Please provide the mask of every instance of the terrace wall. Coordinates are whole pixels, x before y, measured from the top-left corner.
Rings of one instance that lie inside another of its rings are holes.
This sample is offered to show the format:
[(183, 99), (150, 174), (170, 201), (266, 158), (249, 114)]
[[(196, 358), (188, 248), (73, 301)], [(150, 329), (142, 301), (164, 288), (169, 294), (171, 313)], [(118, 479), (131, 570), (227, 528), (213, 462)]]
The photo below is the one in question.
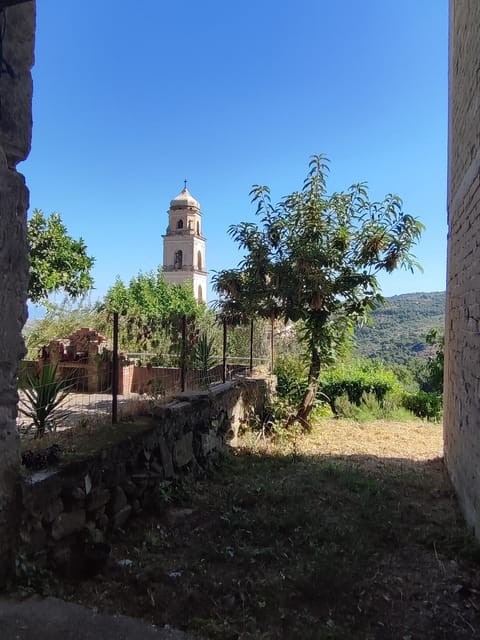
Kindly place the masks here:
[(36, 560), (65, 572), (93, 571), (110, 532), (126, 525), (131, 516), (145, 509), (158, 509), (163, 506), (165, 489), (173, 479), (204, 470), (212, 459), (224, 449), (227, 441), (235, 440), (240, 424), (253, 412), (260, 416), (263, 412), (269, 386), (266, 379), (251, 379), (245, 381), (220, 385), (208, 391), (182, 395), (174, 402), (156, 407), (155, 416), (133, 424), (126, 424), (103, 428), (105, 444), (92, 444), (92, 452), (53, 468), (35, 472), (23, 481), (23, 507), (21, 521), (21, 536), (24, 551)]

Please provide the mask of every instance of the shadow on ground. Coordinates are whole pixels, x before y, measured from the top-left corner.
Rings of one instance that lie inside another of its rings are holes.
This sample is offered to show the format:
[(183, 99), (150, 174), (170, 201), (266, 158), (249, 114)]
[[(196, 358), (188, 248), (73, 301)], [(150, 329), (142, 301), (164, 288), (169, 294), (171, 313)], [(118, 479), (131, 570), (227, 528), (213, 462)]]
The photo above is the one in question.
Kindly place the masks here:
[(55, 584), (49, 579), (43, 584), (52, 594), (109, 612), (121, 613), (217, 639), (289, 638), (324, 639), (458, 639), (479, 637), (478, 611), (480, 607), (478, 570), (479, 548), (466, 529), (440, 458), (421, 461), (365, 455), (330, 455), (304, 452), (302, 442), (293, 441), (285, 448), (239, 449), (226, 456), (208, 476), (194, 484), (186, 481), (166, 492), (154, 509), (131, 522), (128, 531), (115, 533), (110, 561), (97, 576), (82, 580), (65, 579)]

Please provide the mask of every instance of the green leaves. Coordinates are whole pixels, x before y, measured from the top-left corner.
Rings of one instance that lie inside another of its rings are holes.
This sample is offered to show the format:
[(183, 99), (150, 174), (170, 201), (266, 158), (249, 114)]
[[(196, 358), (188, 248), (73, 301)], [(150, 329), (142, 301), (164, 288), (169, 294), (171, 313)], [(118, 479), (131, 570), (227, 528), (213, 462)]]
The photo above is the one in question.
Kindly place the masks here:
[(179, 319), (184, 315), (190, 318), (196, 318), (201, 312), (201, 308), (196, 302), (191, 285), (169, 285), (164, 279), (160, 266), (156, 272), (152, 271), (134, 276), (126, 286), (118, 277), (114, 286), (110, 288), (105, 297), (105, 307), (108, 312), (118, 311), (122, 319), (121, 326), (121, 337), (123, 346), (143, 349), (148, 348), (156, 349), (162, 341), (168, 340), (168, 334), (172, 337), (178, 333), (177, 328)]
[(63, 379), (57, 377), (57, 366), (47, 364), (42, 367), (38, 376), (31, 376), (27, 374), (25, 388), (23, 389), (19, 405), (19, 410), (22, 414), (31, 419), (31, 424), (36, 430), (35, 437), (42, 437), (46, 431), (55, 431), (58, 425), (67, 415), (68, 411), (62, 411), (59, 407), (70, 393), (73, 387), (71, 381)]
[(60, 214), (52, 213), (47, 219), (41, 210), (35, 209), (31, 218), (27, 224), (27, 232), (30, 255), (30, 274), (28, 294), (31, 302), (41, 302), (47, 298), (49, 294), (61, 290), (71, 297), (76, 298), (85, 294), (93, 287), (93, 281), (90, 272), (94, 263), (94, 258), (87, 255), (87, 248), (82, 238), (75, 240), (68, 235), (66, 227), (62, 222)]
[(367, 313), (380, 298), (377, 276), (381, 271), (390, 272), (397, 268), (415, 269), (419, 266), (410, 250), (418, 240), (424, 227), (416, 218), (403, 212), (402, 199), (390, 193), (380, 202), (370, 201), (366, 183), (355, 184), (344, 192), (327, 193), (328, 158), (322, 154), (312, 156), (302, 189), (286, 196), (276, 205), (272, 206), (269, 187), (255, 185), (250, 193), (261, 223), (242, 223), (230, 227), (229, 233), (246, 254), (237, 269), (218, 273), (213, 284), (221, 297), (220, 306), (224, 309), (240, 308), (250, 315), (282, 317), (286, 320), (303, 321), (303, 340), (311, 355), (310, 385), (318, 380), (318, 357), (330, 362), (355, 323), (362, 321)]

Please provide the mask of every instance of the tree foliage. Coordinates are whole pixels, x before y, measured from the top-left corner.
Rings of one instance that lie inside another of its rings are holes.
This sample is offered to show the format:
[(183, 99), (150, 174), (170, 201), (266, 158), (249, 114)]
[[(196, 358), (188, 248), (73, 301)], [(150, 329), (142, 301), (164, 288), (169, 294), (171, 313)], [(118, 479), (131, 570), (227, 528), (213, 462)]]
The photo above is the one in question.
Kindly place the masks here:
[(127, 348), (146, 349), (157, 349), (168, 334), (171, 338), (177, 333), (180, 319), (184, 314), (192, 320), (202, 313), (202, 308), (197, 304), (191, 285), (169, 285), (165, 280), (160, 266), (155, 272), (140, 273), (133, 277), (127, 285), (119, 277), (106, 294), (104, 302), (106, 310), (110, 313), (117, 311), (122, 318), (122, 345)]
[(41, 302), (47, 299), (48, 295), (54, 292), (63, 291), (72, 298), (76, 298), (85, 294), (92, 288), (94, 282), (90, 273), (94, 263), (94, 258), (87, 255), (87, 248), (82, 238), (75, 240), (67, 234), (67, 230), (61, 219), (60, 213), (53, 213), (47, 218), (40, 209), (34, 209), (33, 214), (27, 225), (27, 233), (30, 255), (30, 270), (28, 296), (32, 302)]
[(354, 326), (382, 299), (377, 278), (380, 272), (389, 273), (400, 267), (412, 270), (419, 266), (411, 252), (412, 247), (421, 235), (424, 226), (411, 215), (404, 213), (401, 198), (390, 193), (380, 202), (370, 201), (366, 183), (355, 184), (344, 192), (327, 193), (328, 160), (322, 155), (312, 157), (302, 189), (286, 196), (276, 205), (272, 205), (269, 187), (256, 185), (251, 191), (252, 201), (256, 203), (260, 224), (246, 222), (230, 227), (229, 233), (246, 254), (237, 269), (220, 272), (215, 279), (215, 287), (221, 297), (221, 304), (227, 310), (238, 309), (263, 316), (282, 316), (285, 320), (302, 321), (303, 330), (300, 335), (309, 355), (308, 387), (298, 407), (295, 419), (306, 426), (318, 389), (321, 364), (334, 361), (336, 350)]
[(438, 329), (434, 328), (427, 333), (426, 340), (427, 344), (432, 346), (435, 349), (433, 355), (429, 356), (427, 363), (427, 376), (425, 388), (422, 390), (443, 395), (444, 373), (444, 334)]

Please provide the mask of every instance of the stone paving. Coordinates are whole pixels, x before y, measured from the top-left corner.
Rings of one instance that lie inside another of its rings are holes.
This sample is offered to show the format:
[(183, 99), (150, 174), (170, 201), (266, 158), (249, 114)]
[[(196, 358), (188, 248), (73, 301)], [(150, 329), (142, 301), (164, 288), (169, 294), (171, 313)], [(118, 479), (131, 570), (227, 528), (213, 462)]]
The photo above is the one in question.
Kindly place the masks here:
[(45, 598), (34, 597), (21, 601), (0, 599), (0, 636), (2, 640), (193, 640), (191, 636), (180, 631), (167, 627), (161, 629), (136, 619), (121, 615), (106, 615), (82, 606), (51, 597)]
[[(86, 393), (71, 393), (60, 406), (60, 409), (69, 412), (59, 429), (72, 427), (82, 421), (102, 422), (109, 421), (111, 417), (112, 403), (112, 398), (111, 394), (105, 393), (92, 394)], [(143, 397), (138, 394), (118, 395), (118, 408), (119, 412), (126, 411), (136, 401)], [(20, 433), (25, 433), (31, 420), (19, 412), (17, 419), (17, 423)], [(21, 405), (23, 397), (22, 391), (19, 391)]]

